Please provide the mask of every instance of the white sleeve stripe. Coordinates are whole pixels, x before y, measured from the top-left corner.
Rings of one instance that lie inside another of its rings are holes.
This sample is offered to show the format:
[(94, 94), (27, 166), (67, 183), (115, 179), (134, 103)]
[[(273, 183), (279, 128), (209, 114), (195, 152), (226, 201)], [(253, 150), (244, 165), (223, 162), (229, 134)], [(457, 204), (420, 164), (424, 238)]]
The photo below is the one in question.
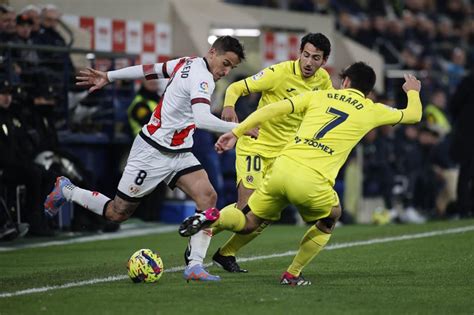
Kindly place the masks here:
[(191, 101), (191, 105), (197, 104), (198, 103), (202, 103), (206, 104), (211, 105), (210, 100), (205, 98), (193, 98)]

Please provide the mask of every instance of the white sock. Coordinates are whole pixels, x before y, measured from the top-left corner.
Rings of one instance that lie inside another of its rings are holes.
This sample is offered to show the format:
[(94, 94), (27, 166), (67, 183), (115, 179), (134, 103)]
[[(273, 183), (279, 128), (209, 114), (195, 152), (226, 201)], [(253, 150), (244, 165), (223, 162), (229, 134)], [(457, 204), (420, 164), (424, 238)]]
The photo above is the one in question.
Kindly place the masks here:
[(111, 200), (111, 199), (102, 194), (98, 192), (86, 190), (81, 188), (74, 185), (68, 185), (63, 188), (63, 193), (67, 201), (72, 201), (93, 212), (101, 216), (103, 215), (104, 208), (107, 202)]
[(212, 235), (212, 229), (208, 228), (209, 229), (204, 229), (200, 231), (191, 237), (189, 241), (190, 247), (189, 263), (188, 266), (192, 267), (192, 266), (200, 264), (202, 265), (207, 252), (208, 247), (209, 247)]

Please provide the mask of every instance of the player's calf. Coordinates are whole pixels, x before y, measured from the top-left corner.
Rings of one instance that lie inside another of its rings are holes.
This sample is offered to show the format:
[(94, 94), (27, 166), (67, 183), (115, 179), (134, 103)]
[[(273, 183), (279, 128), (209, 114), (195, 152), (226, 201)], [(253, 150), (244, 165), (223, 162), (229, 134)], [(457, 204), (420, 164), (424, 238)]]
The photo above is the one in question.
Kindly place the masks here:
[(116, 197), (113, 201), (109, 201), (105, 206), (104, 213), (104, 217), (108, 220), (116, 223), (120, 223), (126, 221), (133, 213), (137, 207), (138, 207), (139, 203), (134, 203), (128, 202), (118, 197)]

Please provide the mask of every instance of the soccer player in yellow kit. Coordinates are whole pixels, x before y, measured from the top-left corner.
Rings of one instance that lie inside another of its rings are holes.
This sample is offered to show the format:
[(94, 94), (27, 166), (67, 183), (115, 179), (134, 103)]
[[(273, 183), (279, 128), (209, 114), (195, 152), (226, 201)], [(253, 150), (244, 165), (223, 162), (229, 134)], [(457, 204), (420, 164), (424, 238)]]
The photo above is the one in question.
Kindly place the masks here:
[[(258, 92), (263, 93), (257, 108), (309, 91), (332, 89), (332, 83), (328, 72), (321, 67), (325, 64), (330, 54), (331, 47), (328, 38), (320, 33), (310, 33), (301, 38), (300, 49), (300, 56), (298, 60), (287, 61), (271, 66), (252, 76), (234, 83), (227, 88), (224, 103), (224, 107), (221, 118), (224, 120), (237, 122), (237, 118), (234, 108), (239, 97)], [(244, 209), (250, 196), (262, 182), (265, 175), (272, 165), (275, 158), (287, 143), (295, 134), (302, 120), (302, 116), (299, 112), (288, 115), (273, 118), (261, 124), (258, 139), (243, 137), (236, 144), (236, 181), (238, 189), (238, 202), (227, 206)], [(269, 222), (263, 222), (255, 232), (247, 235), (235, 234), (213, 255), (213, 262), (230, 272), (248, 272), (238, 265), (235, 258), (236, 252), (260, 234)], [(219, 233), (219, 229), (214, 229), (213, 234)]]
[(238, 138), (246, 131), (273, 117), (286, 115), (290, 113), (303, 113), (304, 117), (300, 127), (292, 140), (283, 149), (261, 185), (249, 199), (246, 216), (240, 211), (234, 208), (223, 209), (220, 213), (214, 208), (206, 210), (203, 214), (191, 217), (182, 222), (179, 231), (182, 236), (192, 235), (204, 227), (216, 227), (244, 234), (254, 232), (263, 221), (278, 221), (282, 209), (289, 203), (296, 205), (304, 221), (308, 223), (314, 223), (305, 234), (301, 241), (299, 249), (292, 263), (282, 275), (280, 283), (284, 285), (310, 285), (310, 281), (303, 278), (301, 271), (320, 251), (327, 243), (341, 213), (339, 198), (333, 188), (335, 178), (351, 151), (364, 135), (372, 129), (382, 125), (411, 124), (420, 122), (422, 114), (422, 107), (419, 95), (421, 84), (413, 75), (405, 75), (405, 82), (403, 88), (408, 98), (407, 108), (400, 110), (378, 103), (374, 103), (365, 97), (372, 89), (375, 82), (375, 74), (372, 68), (362, 62), (357, 62), (345, 69), (342, 73), (341, 90), (333, 90), (309, 92), (272, 104), (256, 111), (231, 132), (222, 135), (216, 144), (216, 150), (221, 151), (231, 149)]

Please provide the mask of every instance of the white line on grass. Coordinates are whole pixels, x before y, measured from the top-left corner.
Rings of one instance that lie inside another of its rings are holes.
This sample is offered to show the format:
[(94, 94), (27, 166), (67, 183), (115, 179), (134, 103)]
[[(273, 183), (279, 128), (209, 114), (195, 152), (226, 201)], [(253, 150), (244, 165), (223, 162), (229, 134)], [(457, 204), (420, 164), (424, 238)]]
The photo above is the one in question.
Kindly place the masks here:
[[(335, 244), (325, 247), (325, 250), (331, 250), (384, 243), (423, 238), (449, 234), (454, 234), (472, 231), (474, 230), (474, 226), (462, 227), (414, 234), (410, 234), (391, 237), (371, 239), (369, 240)], [(48, 286), (36, 288), (32, 288), (13, 292), (8, 292), (0, 293), (0, 298), (4, 298), (43, 292), (60, 289), (90, 285), (99, 283), (110, 282), (127, 279), (129, 277), (125, 275), (118, 275), (104, 278), (98, 278), (87, 280), (67, 283), (62, 285)], [(267, 255), (242, 258), (238, 259), (239, 262), (244, 262), (269, 259), (274, 258), (295, 255), (297, 251), (286, 251), (288, 252), (278, 253)], [(184, 266), (179, 266), (164, 270), (165, 272), (170, 273), (176, 272), (184, 270)], [(206, 264), (206, 266), (210, 266), (212, 264)]]
[(106, 240), (116, 239), (153, 234), (159, 234), (177, 231), (177, 226), (173, 225), (171, 226), (151, 227), (136, 229), (130, 230), (132, 229), (121, 230), (114, 233), (113, 234), (107, 233), (96, 235), (86, 236), (70, 239), (37, 243), (29, 244), (22, 244), (14, 246), (8, 247), (0, 247), (0, 252), (4, 252), (11, 251), (28, 248), (35, 248), (80, 243), (84, 243), (93, 241)]

